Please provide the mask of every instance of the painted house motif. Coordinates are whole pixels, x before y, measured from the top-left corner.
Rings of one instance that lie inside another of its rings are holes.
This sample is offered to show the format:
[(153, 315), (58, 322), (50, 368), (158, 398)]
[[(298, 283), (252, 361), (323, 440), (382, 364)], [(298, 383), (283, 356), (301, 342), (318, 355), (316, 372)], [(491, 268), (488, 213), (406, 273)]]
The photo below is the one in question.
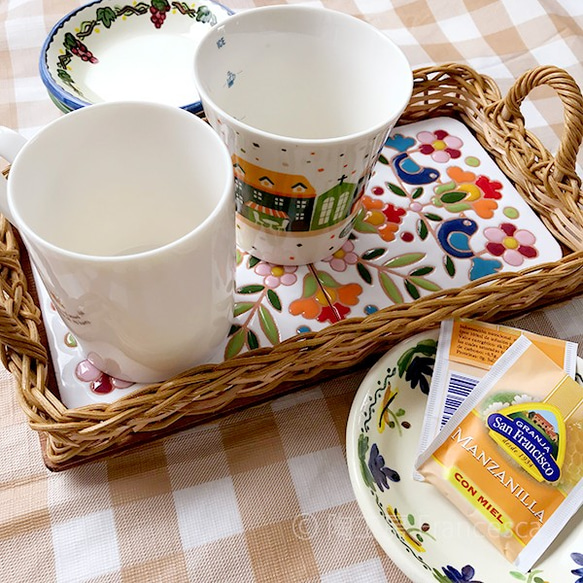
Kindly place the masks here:
[(303, 231), (323, 229), (339, 222), (349, 215), (357, 185), (346, 182), (346, 175), (339, 178), (339, 183), (319, 196), (309, 181), (305, 176), (294, 174), (286, 174), (269, 170), (250, 163), (237, 156), (232, 157), (235, 180), (235, 195), (237, 212), (249, 220), (263, 227), (284, 231)]
[(353, 203), (354, 194), (356, 190), (356, 185), (345, 182), (346, 176), (343, 175), (339, 180), (338, 184), (318, 197), (311, 225), (311, 230), (316, 230), (336, 224), (346, 218), (350, 213)]
[(271, 171), (249, 163), (237, 156), (233, 156), (233, 163), (235, 179), (235, 195), (237, 212), (253, 222), (259, 225), (277, 230), (292, 231), (304, 231), (309, 229), (316, 193), (310, 182), (302, 175), (292, 175)]

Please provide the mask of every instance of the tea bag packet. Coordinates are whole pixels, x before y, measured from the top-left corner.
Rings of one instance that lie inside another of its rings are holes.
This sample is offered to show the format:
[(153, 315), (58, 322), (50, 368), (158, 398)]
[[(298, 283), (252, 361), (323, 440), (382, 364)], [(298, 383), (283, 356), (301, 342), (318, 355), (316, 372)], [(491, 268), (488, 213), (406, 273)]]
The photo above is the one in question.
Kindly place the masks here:
[[(445, 424), (495, 362), (521, 335), (525, 336), (571, 376), (575, 376), (577, 343), (547, 337), (505, 326), (464, 319), (444, 320), (441, 325), (433, 374), (417, 450), (418, 456), (424, 451)], [(422, 476), (414, 472), (414, 479), (422, 480)]]
[(446, 423), (437, 436), (415, 462), (415, 469), (444, 495), (520, 570), (528, 571), (583, 503), (583, 466), (580, 462), (583, 451), (583, 388), (527, 338), (521, 335), (497, 361)]

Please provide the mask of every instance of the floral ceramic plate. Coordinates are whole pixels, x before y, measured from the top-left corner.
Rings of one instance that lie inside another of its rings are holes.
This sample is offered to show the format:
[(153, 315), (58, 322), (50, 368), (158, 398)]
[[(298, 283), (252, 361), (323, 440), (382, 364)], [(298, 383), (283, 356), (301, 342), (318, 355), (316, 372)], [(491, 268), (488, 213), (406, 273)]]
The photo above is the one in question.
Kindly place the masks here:
[(123, 99), (132, 100), (151, 100), (178, 106), (196, 113), (202, 110), (192, 71), (192, 63), (197, 44), (210, 27), (232, 14), (229, 9), (209, 0), (202, 2), (189, 2), (165, 0), (131, 1), (98, 0), (71, 12), (54, 26), (42, 48), (40, 63), (41, 77), (54, 103), (64, 112), (80, 108), (89, 104)]
[[(583, 509), (574, 517), (536, 566), (526, 574), (520, 573), (489, 544), (455, 508), (430, 485), (412, 480), (413, 465), (432, 373), (438, 334), (436, 330), (414, 336), (390, 350), (369, 372), (356, 395), (348, 421), (347, 434), (347, 459), (351, 481), (360, 508), (368, 525), (378, 542), (404, 573), (416, 583), (426, 582), (459, 583), (523, 582), (528, 583), (579, 583), (583, 581)], [(583, 361), (578, 359), (577, 368), (578, 382), (582, 381)]]

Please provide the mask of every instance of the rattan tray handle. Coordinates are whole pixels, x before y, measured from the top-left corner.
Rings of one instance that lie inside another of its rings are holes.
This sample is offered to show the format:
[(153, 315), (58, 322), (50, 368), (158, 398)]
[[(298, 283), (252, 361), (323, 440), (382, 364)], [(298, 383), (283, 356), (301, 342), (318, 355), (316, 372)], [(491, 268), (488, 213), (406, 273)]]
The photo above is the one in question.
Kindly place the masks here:
[[(583, 250), (583, 220), (581, 180), (576, 171), (577, 158), (583, 139), (583, 97), (577, 83), (565, 70), (552, 66), (541, 66), (526, 72), (515, 81), (504, 98), (490, 106), (487, 114), (495, 120), (498, 135), (496, 141), (500, 146), (502, 155), (498, 161), (519, 190), (528, 186), (531, 196), (527, 197), (539, 213), (543, 221), (554, 230), (563, 243), (574, 250)], [(525, 121), (520, 109), (522, 102), (534, 89), (543, 86), (548, 86), (555, 90), (563, 106), (564, 125), (558, 149), (553, 157), (549, 157), (549, 153), (533, 133), (525, 131)], [(540, 185), (533, 191), (532, 184)]]
[(577, 157), (583, 138), (583, 103), (580, 90), (574, 79), (563, 70), (555, 67), (545, 66), (528, 71), (518, 78), (502, 101), (502, 117), (507, 120), (512, 117), (519, 118), (525, 123), (520, 111), (520, 107), (525, 98), (536, 88), (546, 85), (554, 89), (561, 100), (564, 108), (564, 130), (559, 147), (555, 155), (554, 172), (554, 179), (563, 182), (565, 177), (576, 180), (579, 185), (581, 181), (576, 172)]

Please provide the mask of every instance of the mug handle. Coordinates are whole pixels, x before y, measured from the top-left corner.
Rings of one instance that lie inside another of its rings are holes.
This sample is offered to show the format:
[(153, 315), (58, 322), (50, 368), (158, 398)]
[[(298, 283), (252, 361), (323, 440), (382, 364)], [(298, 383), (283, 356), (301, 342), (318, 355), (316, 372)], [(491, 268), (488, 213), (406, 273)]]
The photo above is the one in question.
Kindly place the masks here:
[[(13, 163), (18, 153), (26, 143), (26, 139), (20, 134), (13, 130), (0, 125), (0, 156), (10, 163)], [(9, 209), (7, 195), (7, 179), (0, 179), (0, 212), (5, 215), (12, 224), (15, 224)]]

